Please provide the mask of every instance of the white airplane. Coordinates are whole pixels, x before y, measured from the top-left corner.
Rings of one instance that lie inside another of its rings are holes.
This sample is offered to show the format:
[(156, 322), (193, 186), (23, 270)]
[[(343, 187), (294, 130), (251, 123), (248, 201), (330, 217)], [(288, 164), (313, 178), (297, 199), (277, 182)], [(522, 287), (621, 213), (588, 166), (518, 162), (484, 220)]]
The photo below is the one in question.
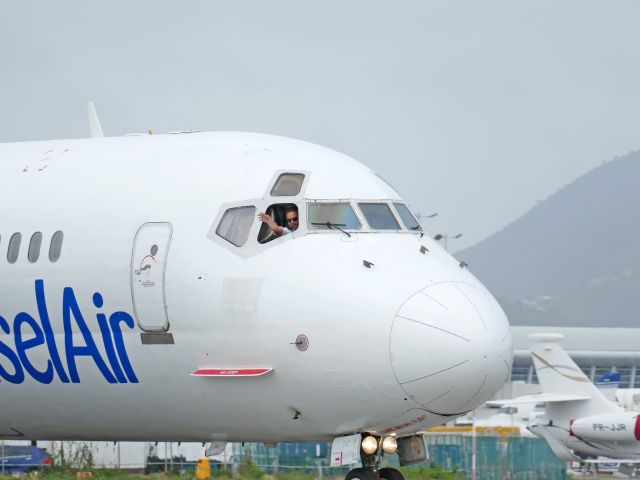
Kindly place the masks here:
[(557, 456), (565, 460), (587, 463), (609, 462), (614, 459), (624, 462), (637, 462), (640, 458), (640, 420), (638, 412), (625, 411), (608, 399), (605, 395), (582, 371), (562, 348), (559, 344), (564, 335), (551, 334), (530, 334), (531, 353), (542, 393), (509, 400), (489, 402), (504, 405), (513, 405), (546, 402), (545, 413), (533, 424), (529, 426), (530, 431), (547, 441), (550, 447)]
[[(268, 135), (226, 132), (154, 135), (0, 144), (0, 438), (44, 440), (183, 441), (214, 442), (214, 450), (228, 441), (295, 442), (356, 438), (363, 467), (352, 471), (349, 478), (373, 479), (383, 453), (412, 448), (395, 438), (415, 440), (417, 431), (450, 420), (484, 403), (508, 377), (513, 347), (508, 322), (500, 306), (478, 280), (423, 231), (398, 193), (364, 165), (337, 152), (305, 142)], [(290, 205), (297, 205), (300, 228), (277, 239), (256, 214), (267, 211), (279, 223)], [(379, 471), (379, 477), (398, 480), (399, 471)], [(337, 458), (354, 444), (334, 449)]]

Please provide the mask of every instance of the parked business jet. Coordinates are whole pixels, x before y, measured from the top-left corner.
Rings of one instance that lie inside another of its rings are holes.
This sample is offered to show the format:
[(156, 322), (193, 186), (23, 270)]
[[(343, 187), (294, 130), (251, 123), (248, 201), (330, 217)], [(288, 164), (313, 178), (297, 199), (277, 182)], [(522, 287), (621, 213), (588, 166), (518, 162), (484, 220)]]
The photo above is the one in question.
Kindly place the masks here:
[[(512, 343), (508, 321), (498, 303), (475, 277), (424, 232), (398, 193), (363, 164), (327, 148), (286, 138), (249, 133), (186, 133), (0, 144), (0, 433), (2, 438), (37, 439), (224, 442), (229, 441), (299, 442), (356, 436), (364, 467), (352, 471), (350, 478), (373, 479), (383, 452), (391, 453), (420, 430), (450, 420), (482, 404), (503, 384), (511, 368)], [(295, 216), (300, 227), (276, 231), (257, 217), (264, 212), (280, 227)], [(380, 477), (397, 480), (399, 472), (379, 471)]]
[(542, 393), (504, 401), (490, 402), (505, 405), (514, 405), (535, 402), (546, 402), (545, 412), (536, 423), (529, 426), (530, 431), (544, 439), (558, 457), (568, 461), (593, 462), (608, 461), (597, 458), (602, 457), (630, 462), (640, 461), (640, 420), (638, 412), (626, 411), (613, 403), (582, 371), (562, 348), (559, 344), (564, 335), (551, 334), (530, 334), (531, 353)]

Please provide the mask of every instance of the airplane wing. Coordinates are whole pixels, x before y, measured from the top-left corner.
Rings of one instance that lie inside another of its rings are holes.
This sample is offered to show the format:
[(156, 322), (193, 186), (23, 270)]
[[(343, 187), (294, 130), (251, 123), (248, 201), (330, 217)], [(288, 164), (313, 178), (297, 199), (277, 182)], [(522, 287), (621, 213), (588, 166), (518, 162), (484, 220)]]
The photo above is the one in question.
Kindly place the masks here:
[(581, 458), (576, 455), (562, 443), (553, 436), (548, 430), (548, 429), (541, 425), (534, 425), (527, 428), (545, 440), (555, 455), (563, 460), (567, 461), (584, 462)]
[(511, 399), (504, 399), (494, 400), (487, 402), (487, 405), (496, 407), (522, 405), (540, 403), (565, 402), (589, 400), (591, 397), (583, 395), (559, 394), (553, 393), (542, 393), (538, 394), (528, 395)]

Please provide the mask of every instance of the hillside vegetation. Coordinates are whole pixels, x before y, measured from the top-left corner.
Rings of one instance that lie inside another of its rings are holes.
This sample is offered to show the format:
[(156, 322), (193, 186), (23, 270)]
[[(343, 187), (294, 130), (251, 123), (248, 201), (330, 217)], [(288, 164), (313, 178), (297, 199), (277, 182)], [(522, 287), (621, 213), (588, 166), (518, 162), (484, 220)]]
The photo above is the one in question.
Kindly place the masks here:
[(640, 315), (636, 304), (640, 296), (640, 152), (634, 152), (604, 164), (572, 182), (502, 230), (477, 245), (457, 253), (456, 257), (467, 262), (471, 270), (494, 294), (501, 303), (513, 325), (597, 326), (640, 327)]

